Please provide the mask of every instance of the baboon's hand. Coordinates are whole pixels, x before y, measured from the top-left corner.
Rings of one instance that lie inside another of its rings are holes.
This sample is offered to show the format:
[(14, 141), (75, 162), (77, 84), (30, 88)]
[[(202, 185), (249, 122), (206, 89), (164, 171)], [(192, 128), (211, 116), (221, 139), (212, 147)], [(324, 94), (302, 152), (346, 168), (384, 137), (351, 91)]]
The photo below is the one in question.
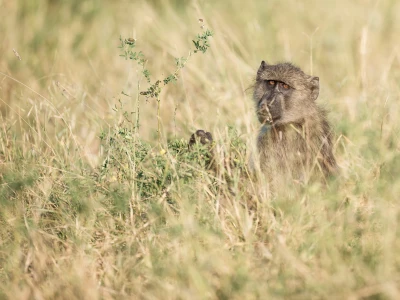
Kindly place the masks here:
[(215, 156), (213, 146), (213, 140), (212, 135), (210, 132), (206, 132), (203, 130), (197, 130), (196, 132), (192, 134), (189, 143), (188, 147), (190, 151), (192, 149), (194, 145), (199, 143), (206, 146), (208, 150), (208, 154), (202, 158), (206, 159), (205, 160), (207, 169), (212, 170), (215, 172), (219, 171), (218, 170), (218, 166), (215, 162)]
[(193, 146), (195, 144), (199, 142), (203, 145), (207, 145), (211, 146), (213, 142), (212, 134), (210, 132), (206, 132), (203, 130), (197, 130), (196, 132), (192, 134), (190, 139), (189, 142), (189, 148), (190, 150)]

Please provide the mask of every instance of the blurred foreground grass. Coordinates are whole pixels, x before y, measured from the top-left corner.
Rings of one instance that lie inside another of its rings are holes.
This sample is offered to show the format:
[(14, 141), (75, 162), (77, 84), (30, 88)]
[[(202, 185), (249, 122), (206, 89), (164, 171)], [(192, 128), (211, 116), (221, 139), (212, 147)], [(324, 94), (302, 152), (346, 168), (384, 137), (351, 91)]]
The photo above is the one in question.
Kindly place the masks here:
[[(400, 207), (400, 50), (398, 44), (400, 5), (397, 1), (246, 1), (76, 1), (27, 0), (0, 1), (0, 241), (0, 299), (95, 299), (99, 298), (190, 299), (400, 299)], [(231, 158), (243, 169), (258, 128), (251, 101), (251, 85), (257, 68), (262, 58), (272, 63), (288, 60), (320, 78), (322, 90), (318, 101), (331, 111), (330, 118), (336, 133), (335, 153), (341, 168), (341, 177), (326, 187), (315, 184), (300, 186), (294, 184), (273, 194), (266, 183), (239, 179), (238, 169), (227, 170), (232, 182), (229, 190), (224, 178), (216, 178), (205, 170), (197, 158), (205, 153), (185, 154), (186, 141), (195, 129), (202, 128), (212, 131), (218, 143), (217, 151), (222, 158)], [(206, 55), (195, 55), (180, 72), (177, 83), (168, 85), (160, 96), (161, 145), (157, 136), (157, 102), (137, 94), (148, 87), (135, 63), (119, 57), (119, 36), (132, 37), (148, 60), (146, 67), (154, 78), (163, 78), (175, 69), (175, 58), (186, 56), (202, 24), (216, 32)]]

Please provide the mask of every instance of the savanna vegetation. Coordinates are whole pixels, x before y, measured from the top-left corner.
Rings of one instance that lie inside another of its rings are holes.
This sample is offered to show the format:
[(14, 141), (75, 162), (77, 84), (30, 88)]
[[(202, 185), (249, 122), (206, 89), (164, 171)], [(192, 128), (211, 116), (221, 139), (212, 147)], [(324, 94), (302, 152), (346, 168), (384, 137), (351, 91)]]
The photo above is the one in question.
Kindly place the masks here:
[[(394, 0), (318, 1), (245, 1), (171, 0), (133, 1), (78, 0), (64, 1), (42, 0), (0, 0), (0, 299), (400, 299), (400, 50), (398, 40), (400, 29), (400, 3)], [(334, 150), (341, 174), (327, 182), (286, 182), (278, 189), (271, 187), (263, 176), (252, 181), (243, 175), (259, 127), (252, 101), (251, 88), (261, 59), (269, 62), (292, 61), (307, 73), (320, 77), (321, 90), (318, 102), (330, 111), (329, 118), (335, 131)], [(207, 170), (208, 151), (200, 146), (188, 152), (187, 142), (192, 132), (201, 127), (213, 133), (218, 161), (224, 169), (219, 175)]]

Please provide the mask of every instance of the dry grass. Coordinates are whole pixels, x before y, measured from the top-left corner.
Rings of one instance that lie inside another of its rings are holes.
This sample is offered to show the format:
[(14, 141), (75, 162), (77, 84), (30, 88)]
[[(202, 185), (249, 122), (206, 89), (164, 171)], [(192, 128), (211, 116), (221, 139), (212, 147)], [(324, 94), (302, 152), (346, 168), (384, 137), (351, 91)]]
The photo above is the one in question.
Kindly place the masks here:
[[(114, 1), (0, 0), (0, 291), (0, 299), (87, 299), (108, 298), (173, 299), (400, 299), (400, 209), (398, 203), (400, 192), (400, 50), (398, 46), (400, 4), (395, 1), (247, 1)], [(341, 177), (325, 186), (291, 184), (273, 194), (266, 183), (239, 180), (238, 170), (230, 170), (232, 194), (223, 178), (215, 178), (200, 167), (181, 162), (169, 151), (165, 152), (167, 140), (186, 138), (196, 129), (203, 128), (213, 132), (221, 155), (234, 156), (240, 165), (246, 162), (243, 152), (236, 152), (237, 138), (228, 134), (228, 126), (236, 127), (240, 138), (250, 149), (258, 127), (249, 90), (261, 59), (273, 62), (290, 60), (309, 73), (319, 76), (322, 90), (318, 101), (331, 111), (330, 118), (336, 133), (335, 153), (341, 168)], [(148, 58), (146, 66), (154, 78), (161, 78), (175, 70), (174, 58), (187, 55), (195, 35), (201, 31), (199, 17), (214, 33), (208, 53), (193, 56), (181, 72), (177, 83), (168, 85), (161, 94), (162, 142), (158, 143), (156, 101), (138, 97), (138, 87), (147, 88), (134, 62), (122, 60), (117, 49), (119, 36), (137, 38), (137, 46)], [(118, 136), (112, 146), (101, 144), (100, 135), (111, 136), (122, 128), (133, 131), (133, 141), (145, 140), (153, 148), (140, 153), (138, 146)], [(110, 153), (116, 156), (112, 171), (102, 177), (101, 167)], [(134, 121), (139, 115), (141, 127), (136, 129), (122, 117), (125, 110)], [(143, 170), (144, 180), (132, 176)], [(152, 187), (151, 178), (162, 180)], [(153, 168), (156, 162), (162, 164), (164, 169)], [(139, 162), (141, 153), (147, 156)]]

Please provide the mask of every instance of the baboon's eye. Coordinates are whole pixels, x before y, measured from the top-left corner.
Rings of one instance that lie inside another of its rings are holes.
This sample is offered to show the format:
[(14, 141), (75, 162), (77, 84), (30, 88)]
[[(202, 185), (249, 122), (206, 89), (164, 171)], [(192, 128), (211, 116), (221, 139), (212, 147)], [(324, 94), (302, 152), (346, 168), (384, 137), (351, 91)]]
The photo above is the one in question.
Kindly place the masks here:
[(275, 81), (273, 80), (269, 80), (268, 83), (270, 85), (275, 85)]
[(282, 88), (287, 90), (290, 89), (290, 86), (282, 82), (281, 81), (280, 85)]

